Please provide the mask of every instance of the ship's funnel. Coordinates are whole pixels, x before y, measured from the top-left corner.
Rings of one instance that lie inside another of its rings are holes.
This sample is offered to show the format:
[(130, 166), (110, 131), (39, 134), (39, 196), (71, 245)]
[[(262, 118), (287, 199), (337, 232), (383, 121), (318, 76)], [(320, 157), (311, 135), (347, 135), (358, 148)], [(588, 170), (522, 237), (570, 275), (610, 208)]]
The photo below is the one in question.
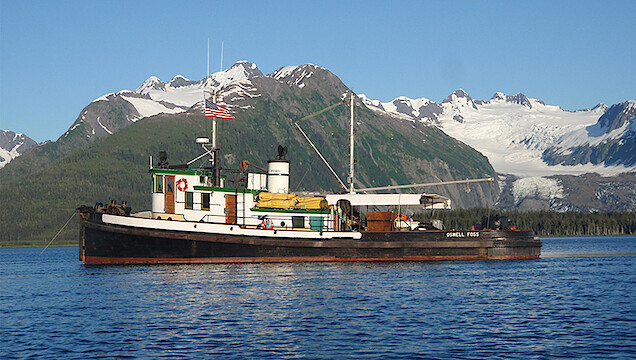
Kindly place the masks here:
[(285, 160), (269, 160), (268, 165), (267, 184), (268, 192), (273, 193), (288, 193), (289, 189), (289, 161)]

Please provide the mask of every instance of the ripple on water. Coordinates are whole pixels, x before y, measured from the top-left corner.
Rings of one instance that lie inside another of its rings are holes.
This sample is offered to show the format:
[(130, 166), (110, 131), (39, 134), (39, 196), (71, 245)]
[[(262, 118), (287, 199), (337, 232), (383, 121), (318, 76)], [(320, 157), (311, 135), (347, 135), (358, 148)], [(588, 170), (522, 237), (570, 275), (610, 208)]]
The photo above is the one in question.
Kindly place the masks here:
[[(567, 256), (548, 256), (536, 261), (523, 261), (351, 264), (271, 264), (83, 267), (77, 260), (76, 248), (50, 248), (38, 259), (39, 249), (0, 249), (0, 313), (2, 317), (0, 352), (1, 358), (184, 358), (216, 356), (226, 358), (369, 358), (508, 359), (545, 358), (636, 358), (634, 255), (635, 237), (603, 239), (596, 249), (592, 240), (544, 239), (544, 254), (571, 254)], [(603, 256), (578, 256), (583, 253), (595, 253)]]

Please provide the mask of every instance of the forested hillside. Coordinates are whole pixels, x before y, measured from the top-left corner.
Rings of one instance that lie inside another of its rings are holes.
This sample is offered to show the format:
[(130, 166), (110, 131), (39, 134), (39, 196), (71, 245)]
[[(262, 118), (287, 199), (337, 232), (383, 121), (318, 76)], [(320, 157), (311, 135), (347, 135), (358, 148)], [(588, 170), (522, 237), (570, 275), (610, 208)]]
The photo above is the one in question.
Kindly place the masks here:
[(414, 217), (421, 221), (432, 217), (443, 220), (446, 229), (469, 229), (473, 224), (481, 222), (482, 217), (489, 214), (507, 216), (518, 229), (533, 230), (538, 236), (595, 236), (631, 234), (636, 234), (636, 213), (630, 212), (584, 213), (572, 211), (568, 212), (538, 211), (524, 212), (515, 210), (509, 211), (499, 211), (483, 208), (472, 208), (447, 211), (437, 211), (433, 213), (419, 214)]

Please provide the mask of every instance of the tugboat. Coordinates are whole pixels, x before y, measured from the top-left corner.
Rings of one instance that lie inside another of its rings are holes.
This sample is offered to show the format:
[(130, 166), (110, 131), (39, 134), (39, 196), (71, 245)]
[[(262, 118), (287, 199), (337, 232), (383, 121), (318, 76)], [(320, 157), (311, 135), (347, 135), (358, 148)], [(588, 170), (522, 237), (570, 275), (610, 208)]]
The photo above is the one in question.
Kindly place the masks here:
[[(351, 115), (350, 132), (350, 173), (348, 186), (344, 184), (301, 128), (298, 120), (294, 125), (308, 141), (346, 191), (339, 194), (298, 194), (289, 192), (289, 164), (286, 147), (279, 145), (276, 157), (268, 162), (267, 170), (243, 161), (238, 169), (221, 169), (216, 137), (217, 118), (233, 118), (228, 111), (204, 94), (205, 116), (212, 117), (212, 138), (196, 138), (205, 152), (184, 165), (169, 166), (166, 152), (160, 152), (157, 165), (151, 158), (149, 172), (152, 177), (152, 211), (132, 213), (129, 206), (112, 205), (80, 206), (79, 258), (85, 264), (231, 263), (392, 261), (535, 259), (540, 258), (541, 240), (530, 231), (515, 229), (507, 219), (492, 219), (488, 217), (470, 230), (446, 230), (438, 219), (424, 224), (404, 215), (406, 209), (451, 209), (451, 199), (437, 194), (371, 193), (378, 191), (432, 185), (494, 181), (490, 178), (438, 183), (356, 189), (354, 185), (354, 150), (353, 93), (349, 92)], [(210, 167), (192, 165), (209, 155)]]

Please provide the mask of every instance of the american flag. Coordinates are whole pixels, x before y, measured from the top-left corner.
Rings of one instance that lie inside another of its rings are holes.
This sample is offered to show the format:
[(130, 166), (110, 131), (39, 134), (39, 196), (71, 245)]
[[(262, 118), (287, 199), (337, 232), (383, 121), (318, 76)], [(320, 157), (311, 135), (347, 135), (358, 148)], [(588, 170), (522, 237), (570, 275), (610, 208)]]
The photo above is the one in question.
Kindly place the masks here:
[(221, 119), (226, 119), (230, 120), (234, 119), (227, 109), (221, 106), (216, 104), (210, 99), (205, 99), (205, 117), (215, 117)]

